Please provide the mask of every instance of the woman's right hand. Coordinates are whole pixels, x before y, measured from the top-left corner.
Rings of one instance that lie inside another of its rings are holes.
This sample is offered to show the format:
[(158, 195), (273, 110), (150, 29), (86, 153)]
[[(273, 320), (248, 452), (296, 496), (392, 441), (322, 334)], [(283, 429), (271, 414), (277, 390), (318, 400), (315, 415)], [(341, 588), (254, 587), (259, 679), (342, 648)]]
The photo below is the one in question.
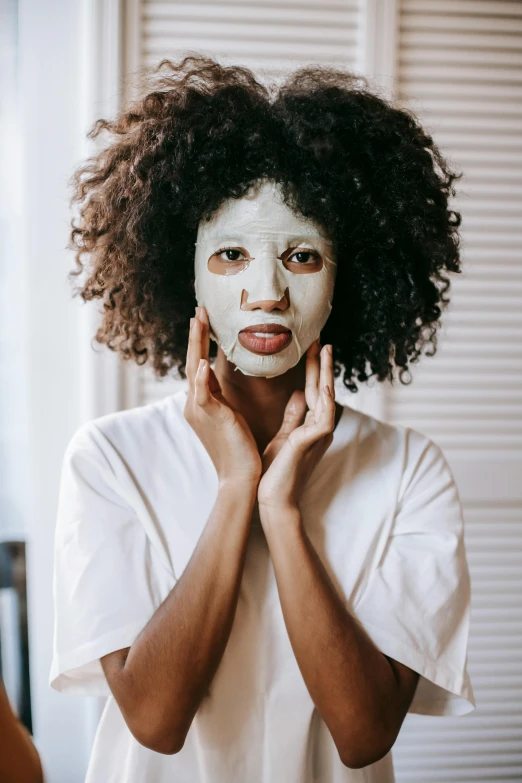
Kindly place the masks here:
[(208, 315), (204, 307), (197, 307), (196, 317), (191, 319), (191, 324), (186, 363), (186, 373), (189, 387), (184, 412), (184, 416), (205, 447), (216, 469), (220, 484), (247, 482), (257, 486), (262, 472), (262, 459), (251, 431), (244, 417), (225, 400), (219, 383), (209, 363), (209, 324)]

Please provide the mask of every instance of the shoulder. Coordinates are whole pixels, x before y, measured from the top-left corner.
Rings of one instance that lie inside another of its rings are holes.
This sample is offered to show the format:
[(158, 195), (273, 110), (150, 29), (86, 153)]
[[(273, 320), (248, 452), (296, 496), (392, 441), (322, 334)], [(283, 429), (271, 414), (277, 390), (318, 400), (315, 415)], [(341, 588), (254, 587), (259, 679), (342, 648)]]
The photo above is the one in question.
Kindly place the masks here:
[(159, 441), (165, 438), (172, 438), (180, 427), (186, 426), (183, 412), (185, 392), (182, 390), (159, 400), (132, 408), (114, 412), (89, 420), (77, 428), (67, 444), (65, 455), (75, 454), (79, 451), (108, 455), (115, 450), (122, 456), (130, 451), (139, 450), (145, 457), (149, 449), (160, 446)]
[(427, 434), (403, 423), (385, 421), (373, 415), (356, 410), (347, 406), (343, 415), (344, 425), (341, 438), (350, 447), (348, 456), (356, 462), (360, 471), (363, 465), (373, 473), (378, 472), (383, 480), (399, 489), (399, 496), (423, 474), (451, 476), (451, 471), (441, 446)]
[(442, 454), (442, 449), (430, 436), (410, 426), (397, 422), (386, 421), (375, 416), (353, 408), (344, 404), (345, 411), (342, 418), (349, 422), (348, 429), (349, 438), (361, 446), (369, 443), (383, 455), (388, 455), (402, 461), (405, 470), (417, 461), (427, 451), (434, 454)]
[(442, 448), (432, 437), (410, 426), (398, 423), (386, 422), (364, 413), (357, 413), (356, 418), (358, 435), (356, 453), (352, 460), (355, 464), (353, 470), (361, 472), (371, 479), (372, 486), (378, 483), (379, 490), (377, 502), (392, 500), (395, 511), (401, 517), (394, 530), (412, 529), (411, 519), (415, 519), (417, 524), (430, 525), (435, 518), (439, 530), (449, 530), (462, 535), (463, 514), (459, 491), (453, 470)]

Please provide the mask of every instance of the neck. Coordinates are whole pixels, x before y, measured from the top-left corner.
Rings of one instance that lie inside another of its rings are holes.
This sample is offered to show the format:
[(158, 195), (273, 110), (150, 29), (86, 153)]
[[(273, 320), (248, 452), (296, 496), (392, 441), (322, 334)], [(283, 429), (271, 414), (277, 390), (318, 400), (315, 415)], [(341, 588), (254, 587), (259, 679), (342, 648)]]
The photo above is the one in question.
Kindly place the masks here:
[[(306, 355), (302, 356), (299, 362), (287, 372), (272, 378), (245, 375), (240, 371), (235, 369), (235, 365), (228, 360), (219, 346), (216, 362), (213, 369), (224, 396), (228, 403), (243, 415), (251, 430), (261, 454), (280, 428), (288, 401), (295, 390), (304, 390), (306, 377)], [(337, 412), (336, 425), (344, 408), (340, 404), (336, 403)]]

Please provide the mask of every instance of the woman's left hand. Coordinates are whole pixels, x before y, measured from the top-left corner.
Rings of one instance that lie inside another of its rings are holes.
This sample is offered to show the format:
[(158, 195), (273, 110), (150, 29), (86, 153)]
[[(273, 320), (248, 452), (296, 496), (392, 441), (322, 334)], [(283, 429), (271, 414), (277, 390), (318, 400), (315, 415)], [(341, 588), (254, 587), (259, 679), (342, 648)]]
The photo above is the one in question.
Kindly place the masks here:
[(262, 455), (263, 471), (258, 487), (258, 500), (260, 516), (267, 511), (298, 506), (300, 500), (309, 477), (333, 440), (336, 411), (334, 391), (333, 363), (331, 345), (325, 345), (321, 350), (318, 339), (309, 348), (306, 355), (306, 374), (305, 391), (297, 390), (291, 396), (286, 406), (283, 422), (278, 432), (267, 446)]

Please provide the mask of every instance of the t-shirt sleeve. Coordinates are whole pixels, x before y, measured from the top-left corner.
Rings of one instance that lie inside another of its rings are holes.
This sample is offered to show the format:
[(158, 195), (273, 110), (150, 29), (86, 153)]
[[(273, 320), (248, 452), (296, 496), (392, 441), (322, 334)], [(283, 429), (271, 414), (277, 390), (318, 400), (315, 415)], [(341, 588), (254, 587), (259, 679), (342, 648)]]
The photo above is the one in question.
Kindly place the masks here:
[(78, 429), (69, 443), (63, 459), (55, 534), (53, 589), (55, 617), (53, 653), (49, 684), (58, 691), (86, 695), (110, 695), (99, 658), (113, 651), (129, 647), (148, 621), (161, 601), (157, 574), (165, 570), (155, 559), (155, 554), (136, 512), (123, 498), (108, 459), (93, 434), (91, 422)]
[(470, 579), (465, 548), (462, 508), (453, 474), (439, 446), (416, 431), (406, 428), (406, 466), (393, 523), (379, 562), (353, 611), (377, 647), (386, 655), (406, 665), (420, 674), (418, 684), (408, 712), (426, 715), (463, 715), (472, 711), (476, 705), (467, 667), (467, 653), (470, 618)]

